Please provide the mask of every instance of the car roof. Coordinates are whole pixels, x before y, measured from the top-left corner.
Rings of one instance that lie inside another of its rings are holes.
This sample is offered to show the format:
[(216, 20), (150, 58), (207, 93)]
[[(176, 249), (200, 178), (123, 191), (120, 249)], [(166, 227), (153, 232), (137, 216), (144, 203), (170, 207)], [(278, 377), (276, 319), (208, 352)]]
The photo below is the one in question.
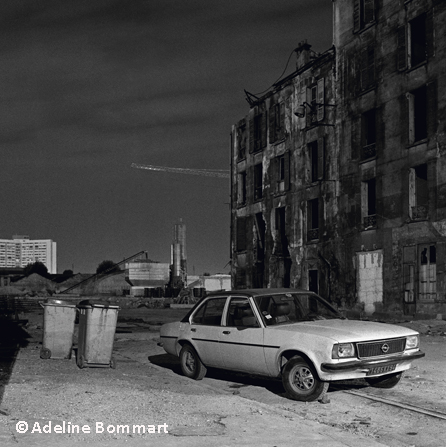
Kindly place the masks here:
[(209, 292), (206, 296), (219, 295), (241, 295), (256, 296), (276, 294), (293, 293), (313, 293), (308, 290), (293, 288), (255, 288), (251, 289), (237, 289), (225, 290), (213, 292)]

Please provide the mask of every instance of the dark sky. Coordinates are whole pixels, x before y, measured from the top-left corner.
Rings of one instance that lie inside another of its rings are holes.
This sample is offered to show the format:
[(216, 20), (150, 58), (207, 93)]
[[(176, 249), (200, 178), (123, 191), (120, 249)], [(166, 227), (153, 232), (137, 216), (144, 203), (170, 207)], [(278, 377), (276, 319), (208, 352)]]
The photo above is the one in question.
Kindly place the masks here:
[[(293, 50), (304, 38), (320, 53), (332, 45), (332, 0), (1, 0), (0, 5), (0, 152), (0, 238), (9, 239), (15, 234), (29, 235), (31, 239), (51, 239), (58, 243), (58, 272), (73, 268), (74, 272), (91, 273), (102, 260), (120, 261), (142, 250), (147, 250), (151, 259), (169, 263), (173, 224), (182, 217), (187, 226), (188, 274), (228, 272), (229, 255), (229, 180), (149, 171), (130, 168), (132, 163), (203, 169), (229, 169), (230, 127), (250, 111), (244, 96), (244, 88), (252, 93), (262, 92), (279, 79)], [(292, 56), (286, 74), (294, 70), (296, 61)]]

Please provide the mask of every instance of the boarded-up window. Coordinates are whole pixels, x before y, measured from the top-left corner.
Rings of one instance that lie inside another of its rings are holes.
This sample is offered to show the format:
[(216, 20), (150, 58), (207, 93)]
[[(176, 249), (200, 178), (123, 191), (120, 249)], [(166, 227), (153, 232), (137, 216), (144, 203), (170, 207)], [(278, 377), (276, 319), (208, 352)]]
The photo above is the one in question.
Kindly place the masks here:
[(421, 301), (432, 301), (436, 299), (436, 244), (429, 245), (419, 245), (419, 297)]

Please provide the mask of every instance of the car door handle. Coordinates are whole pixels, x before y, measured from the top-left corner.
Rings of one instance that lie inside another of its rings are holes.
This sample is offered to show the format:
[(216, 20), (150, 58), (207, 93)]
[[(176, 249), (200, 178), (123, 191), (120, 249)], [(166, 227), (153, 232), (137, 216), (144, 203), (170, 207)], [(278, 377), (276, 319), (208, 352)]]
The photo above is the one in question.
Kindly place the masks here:
[(231, 331), (223, 331), (223, 334), (227, 334), (226, 335), (231, 333), (229, 332)]
[(196, 332), (196, 328), (191, 328), (191, 330), (190, 328), (191, 332)]

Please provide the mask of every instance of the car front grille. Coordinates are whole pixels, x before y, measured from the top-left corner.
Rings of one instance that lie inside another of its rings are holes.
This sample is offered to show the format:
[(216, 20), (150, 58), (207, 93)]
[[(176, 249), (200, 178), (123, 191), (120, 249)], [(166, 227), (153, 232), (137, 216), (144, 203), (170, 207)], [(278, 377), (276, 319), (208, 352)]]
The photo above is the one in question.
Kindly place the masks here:
[(358, 357), (363, 358), (383, 356), (404, 352), (406, 342), (406, 338), (401, 338), (397, 339), (392, 339), (369, 342), (361, 343), (357, 343)]

